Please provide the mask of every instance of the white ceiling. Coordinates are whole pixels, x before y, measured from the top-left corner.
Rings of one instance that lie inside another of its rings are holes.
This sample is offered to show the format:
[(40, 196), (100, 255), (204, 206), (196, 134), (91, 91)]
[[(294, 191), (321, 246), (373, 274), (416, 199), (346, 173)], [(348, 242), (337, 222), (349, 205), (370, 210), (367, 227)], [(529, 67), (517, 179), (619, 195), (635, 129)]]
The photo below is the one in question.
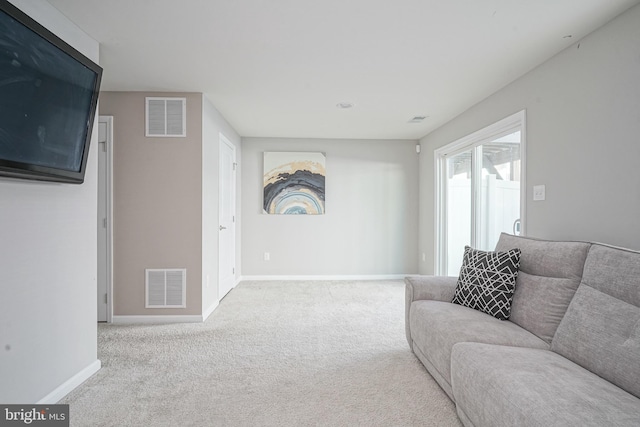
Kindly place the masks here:
[[(100, 59), (104, 71), (102, 91), (179, 91), (204, 93), (241, 136), (331, 138), (418, 139), (501, 88), (635, 4), (638, 0), (179, 0), (47, 0), (102, 45)], [(341, 111), (336, 106), (340, 102), (352, 102), (355, 107)], [(428, 116), (421, 124), (407, 123), (413, 116)]]

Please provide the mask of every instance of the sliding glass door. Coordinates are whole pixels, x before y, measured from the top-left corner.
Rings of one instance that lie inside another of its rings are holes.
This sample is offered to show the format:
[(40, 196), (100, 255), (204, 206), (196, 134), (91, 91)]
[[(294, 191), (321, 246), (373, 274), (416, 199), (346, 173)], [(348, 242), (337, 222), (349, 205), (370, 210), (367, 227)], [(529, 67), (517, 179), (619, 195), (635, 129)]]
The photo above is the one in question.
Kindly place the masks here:
[(436, 273), (445, 275), (458, 276), (465, 245), (484, 250), (493, 250), (501, 233), (520, 234), (523, 228), (523, 216), (524, 188), (523, 184), (524, 148), (524, 111), (436, 151), (437, 189), (437, 204)]

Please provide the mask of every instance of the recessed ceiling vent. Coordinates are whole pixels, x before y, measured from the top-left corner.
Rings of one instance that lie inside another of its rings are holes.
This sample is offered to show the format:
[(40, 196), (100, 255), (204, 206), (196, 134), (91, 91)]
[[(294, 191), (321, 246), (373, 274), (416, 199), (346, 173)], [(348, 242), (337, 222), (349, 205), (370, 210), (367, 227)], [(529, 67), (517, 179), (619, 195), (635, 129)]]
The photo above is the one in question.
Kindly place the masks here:
[(337, 108), (342, 109), (349, 109), (354, 107), (354, 104), (350, 102), (339, 102), (336, 106)]
[(148, 137), (186, 137), (186, 98), (172, 98), (146, 97), (146, 112), (145, 116), (146, 122), (146, 131), (145, 135)]
[(425, 119), (428, 117), (426, 116), (415, 116), (409, 120), (408, 123), (420, 123)]
[(186, 308), (186, 269), (145, 269), (146, 276), (145, 305), (146, 308)]

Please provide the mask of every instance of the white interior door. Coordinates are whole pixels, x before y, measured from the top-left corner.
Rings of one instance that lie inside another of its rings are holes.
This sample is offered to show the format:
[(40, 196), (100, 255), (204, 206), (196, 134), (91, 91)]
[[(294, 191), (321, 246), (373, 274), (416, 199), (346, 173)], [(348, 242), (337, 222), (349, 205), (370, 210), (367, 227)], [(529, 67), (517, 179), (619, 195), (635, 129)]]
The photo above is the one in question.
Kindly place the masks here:
[(98, 124), (98, 140), (99, 144), (98, 151), (98, 195), (97, 236), (98, 246), (97, 251), (98, 255), (97, 266), (97, 321), (110, 322), (112, 313), (111, 306), (111, 193), (111, 178), (112, 130), (113, 116), (100, 116)]
[(221, 300), (235, 285), (235, 226), (236, 172), (235, 146), (228, 141), (222, 134), (220, 134), (219, 155), (219, 297)]

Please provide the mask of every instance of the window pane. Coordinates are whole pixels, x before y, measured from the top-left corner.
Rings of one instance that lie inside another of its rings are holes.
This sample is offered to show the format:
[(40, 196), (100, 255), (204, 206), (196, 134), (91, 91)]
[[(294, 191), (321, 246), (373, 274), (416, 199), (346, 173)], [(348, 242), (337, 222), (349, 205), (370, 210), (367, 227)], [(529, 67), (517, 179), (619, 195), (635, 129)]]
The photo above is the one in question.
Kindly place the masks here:
[(445, 274), (452, 276), (458, 276), (462, 262), (463, 254), (465, 245), (470, 245), (471, 233), (471, 213), (472, 151), (470, 150), (451, 157), (447, 159), (446, 200), (446, 223), (448, 224), (446, 232), (446, 244), (447, 250), (446, 269)]
[(520, 132), (518, 131), (490, 142), (479, 147), (479, 153), (482, 157), (482, 166), (481, 183), (478, 189), (477, 213), (478, 219), (476, 248), (484, 250), (493, 250), (497, 242), (501, 232), (514, 233), (515, 222), (520, 219), (520, 169), (521, 165), (520, 146)]

